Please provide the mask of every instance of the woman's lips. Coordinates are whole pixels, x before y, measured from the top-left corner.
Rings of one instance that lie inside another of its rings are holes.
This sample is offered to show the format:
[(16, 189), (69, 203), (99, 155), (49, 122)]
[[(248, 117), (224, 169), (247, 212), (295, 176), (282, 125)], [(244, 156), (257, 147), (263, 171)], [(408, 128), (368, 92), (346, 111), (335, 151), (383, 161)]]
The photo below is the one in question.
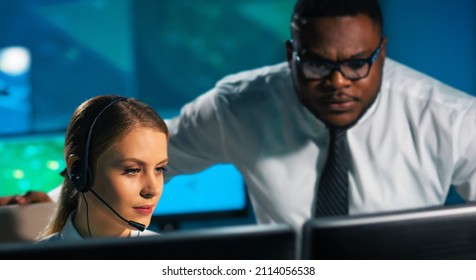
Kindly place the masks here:
[(133, 207), (135, 211), (142, 215), (148, 215), (152, 214), (153, 210), (154, 210), (153, 206), (146, 205), (148, 206), (143, 206)]

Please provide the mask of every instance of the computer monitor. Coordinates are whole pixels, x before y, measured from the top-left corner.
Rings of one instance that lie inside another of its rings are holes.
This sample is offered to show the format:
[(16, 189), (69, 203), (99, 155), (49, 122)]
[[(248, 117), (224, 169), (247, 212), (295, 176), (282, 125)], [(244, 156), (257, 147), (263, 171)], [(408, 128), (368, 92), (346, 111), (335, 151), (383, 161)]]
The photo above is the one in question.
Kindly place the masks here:
[(19, 260), (27, 259), (32, 260), (40, 259), (45, 260), (136, 260), (150, 259), (157, 260), (163, 259), (172, 260), (281, 260), (296, 259), (296, 238), (294, 230), (289, 225), (247, 225), (166, 233), (158, 236), (153, 236), (130, 238), (100, 238), (88, 239), (71, 242), (40, 243), (36, 244), (26, 243), (11, 243), (0, 246), (0, 259)]
[(476, 259), (476, 204), (470, 204), (441, 207), (435, 207), (421, 210), (405, 211), (383, 214), (366, 215), (342, 218), (325, 218), (309, 220), (303, 227), (301, 259), (335, 260), (377, 259), (392, 260), (446, 259)]
[(0, 192), (0, 196), (5, 196), (22, 194), (30, 190), (47, 192), (61, 184), (63, 179), (59, 174), (65, 167), (63, 152), (64, 142), (64, 131), (33, 134), (23, 134), (1, 135), (0, 140), (0, 179), (1, 184)]
[(152, 221), (157, 223), (166, 222), (177, 222), (185, 220), (191, 220), (209, 218), (246, 216), (249, 206), (244, 179), (237, 169), (232, 164), (218, 164), (198, 173), (175, 176), (165, 184), (160, 201), (153, 214)]

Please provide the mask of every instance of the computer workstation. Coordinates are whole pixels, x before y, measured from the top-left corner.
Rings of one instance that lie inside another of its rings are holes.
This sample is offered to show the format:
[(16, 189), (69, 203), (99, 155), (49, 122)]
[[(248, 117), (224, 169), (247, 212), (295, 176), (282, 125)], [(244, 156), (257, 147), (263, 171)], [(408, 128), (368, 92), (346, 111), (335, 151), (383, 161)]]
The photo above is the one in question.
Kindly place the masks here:
[[(344, 218), (328, 218), (309, 221), (303, 229), (301, 248), (302, 254), (299, 258), (306, 259), (476, 259), (476, 206), (472, 204), (459, 205), (382, 214), (355, 216)], [(213, 167), (201, 173), (174, 178), (165, 185), (162, 199), (152, 219), (153, 224), (171, 224), (178, 225), (184, 221), (199, 219), (218, 219), (245, 216), (249, 207), (246, 195), (246, 189), (243, 179), (235, 168), (229, 165)], [(249, 235), (241, 239), (239, 233), (225, 232), (221, 236), (215, 228), (209, 232), (189, 233), (177, 231), (175, 235), (169, 237), (168, 233), (162, 234), (158, 240), (134, 240), (122, 242), (118, 246), (137, 253), (139, 258), (147, 258), (148, 248), (139, 252), (132, 248), (148, 247), (169, 248), (158, 253), (154, 252), (152, 258), (158, 259), (172, 257), (174, 253), (177, 258), (208, 258), (199, 252), (210, 252), (209, 244), (216, 244), (216, 251), (207, 257), (234, 258), (290, 258), (289, 249), (291, 236), (289, 232), (285, 234), (284, 245), (280, 247), (273, 247), (271, 240), (280, 239), (274, 233), (268, 236), (269, 232), (242, 231), (243, 236)], [(0, 148), (12, 155), (0, 162), (4, 170), (9, 170), (17, 176), (22, 176), (20, 181), (7, 177), (3, 178), (2, 196), (21, 192), (22, 188), (31, 188), (33, 183), (48, 187), (46, 191), (60, 183), (62, 179), (58, 174), (61, 169), (63, 140), (63, 133), (31, 136), (26, 135), (4, 138), (0, 141)], [(18, 250), (18, 258), (28, 257), (24, 253), (31, 253), (31, 259), (44, 253), (38, 249), (30, 250), (26, 244), (2, 244), (0, 258), (11, 258), (6, 254), (7, 250), (13, 258)], [(82, 248), (88, 248), (93, 252), (97, 250), (116, 252), (112, 247), (117, 241), (102, 243), (87, 239)], [(24, 164), (30, 162), (22, 158), (23, 151), (36, 151), (35, 157), (50, 168), (35, 169)], [(83, 253), (69, 257), (80, 258), (108, 257), (102, 254)], [(54, 258), (62, 258), (62, 249), (52, 246), (49, 257)], [(31, 223), (18, 223), (18, 219), (12, 221), (16, 231), (23, 230), (22, 224), (28, 225), (27, 230), (31, 227)], [(182, 246), (188, 242), (194, 253)], [(261, 242), (253, 243), (260, 239), (256, 236), (268, 237)], [(122, 256), (113, 254), (109, 256), (114, 259)], [(38, 181), (37, 177), (42, 177), (46, 181)], [(27, 232), (28, 239), (35, 237)], [(229, 242), (240, 246), (230, 247)], [(73, 243), (70, 249), (77, 252)], [(9, 236), (2, 239), (14, 240)], [(285, 253), (274, 251), (283, 249)], [(8, 229), (4, 228), (4, 237)], [(159, 228), (158, 232), (165, 232)], [(8, 217), (17, 217), (9, 214)]]
[(336, 260), (427, 260), (476, 259), (476, 204), (468, 204), (380, 214), (363, 215), (337, 218), (324, 218), (310, 220), (304, 225), (300, 243), (296, 243), (298, 236), (289, 225), (250, 225), (167, 232), (157, 236), (130, 238), (87, 239), (75, 242), (48, 243), (44, 244), (18, 243), (7, 243), (0, 245), (0, 259), (63, 259), (67, 260), (126, 259), (166, 259), (183, 260), (187, 259), (208, 260), (216, 259), (227, 260), (270, 260), (277, 259), (290, 260), (295, 259)]

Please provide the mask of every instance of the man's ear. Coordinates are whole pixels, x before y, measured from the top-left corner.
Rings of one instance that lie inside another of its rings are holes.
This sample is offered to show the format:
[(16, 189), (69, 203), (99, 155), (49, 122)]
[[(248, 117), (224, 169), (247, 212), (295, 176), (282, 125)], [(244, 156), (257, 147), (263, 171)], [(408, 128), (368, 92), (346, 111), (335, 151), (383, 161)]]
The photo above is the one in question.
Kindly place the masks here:
[(293, 44), (292, 40), (287, 40), (285, 41), (286, 55), (289, 68), (291, 68), (293, 61), (292, 62), (293, 56)]
[(383, 37), (381, 47), (381, 53), (385, 59), (386, 56), (386, 49), (388, 40), (387, 37)]
[(383, 70), (383, 68), (385, 63), (386, 57), (386, 53), (387, 41), (388, 43), (387, 37), (383, 37), (381, 45), (380, 50), (379, 56), (381, 56), (381, 66)]

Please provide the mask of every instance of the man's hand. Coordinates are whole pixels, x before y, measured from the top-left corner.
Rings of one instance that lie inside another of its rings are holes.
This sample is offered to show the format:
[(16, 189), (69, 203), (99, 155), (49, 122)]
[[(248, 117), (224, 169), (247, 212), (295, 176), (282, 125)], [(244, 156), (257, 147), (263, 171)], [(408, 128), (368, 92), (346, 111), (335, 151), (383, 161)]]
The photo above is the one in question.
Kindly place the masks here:
[(0, 206), (17, 204), (22, 205), (45, 202), (53, 202), (51, 198), (49, 197), (47, 193), (43, 192), (35, 191), (28, 191), (28, 192), (22, 195), (0, 197)]

